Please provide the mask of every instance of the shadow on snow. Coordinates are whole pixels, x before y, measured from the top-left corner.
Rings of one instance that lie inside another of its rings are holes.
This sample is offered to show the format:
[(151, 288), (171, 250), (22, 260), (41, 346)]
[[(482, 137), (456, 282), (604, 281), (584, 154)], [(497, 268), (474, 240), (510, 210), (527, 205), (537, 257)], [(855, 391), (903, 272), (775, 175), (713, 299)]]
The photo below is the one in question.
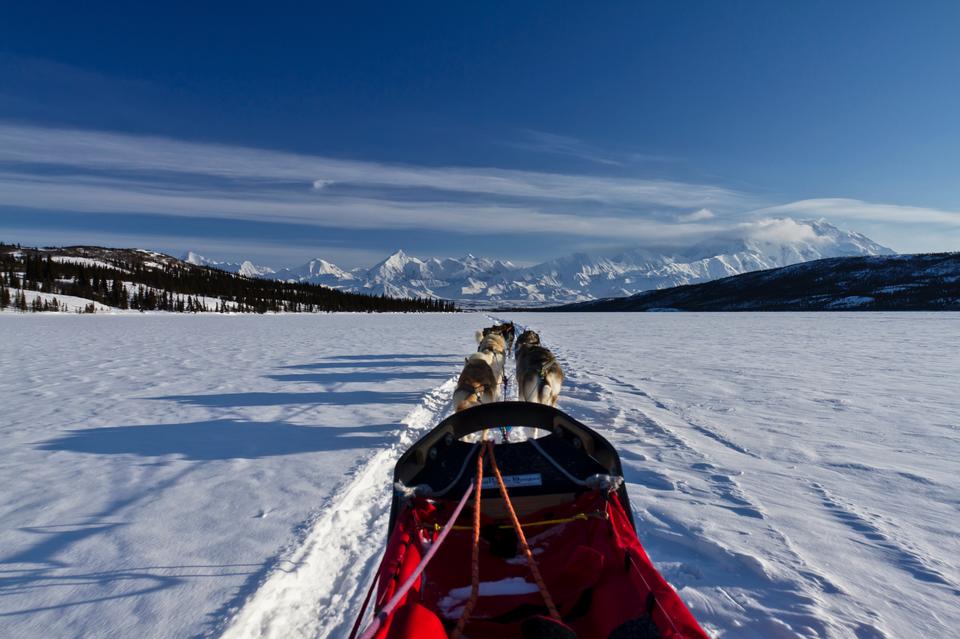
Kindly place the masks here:
[[(102, 509), (73, 523), (24, 527), (20, 531), (32, 536), (32, 544), (9, 553), (0, 554), (0, 597), (29, 594), (29, 605), (19, 609), (0, 609), (0, 618), (17, 616), (151, 594), (200, 578), (215, 579), (233, 575), (246, 577), (241, 593), (255, 585), (271, 565), (242, 563), (132, 567), (120, 566), (112, 570), (79, 572), (64, 557), (71, 549), (129, 524), (121, 519), (124, 509), (181, 481), (204, 464), (193, 464), (145, 490), (109, 502)], [(294, 424), (281, 421), (258, 422), (227, 418), (187, 423), (128, 425), (70, 430), (57, 438), (37, 443), (38, 449), (102, 455), (171, 456), (194, 462), (239, 459), (256, 459), (312, 452), (375, 447), (383, 442), (383, 436), (399, 427), (396, 423), (367, 424), (339, 427)], [(359, 382), (374, 384), (397, 379), (440, 379), (448, 376), (435, 371), (417, 372), (394, 370), (406, 367), (451, 367), (456, 357), (437, 354), (336, 355), (327, 361), (280, 367), (295, 370), (335, 369), (328, 373), (309, 373), (265, 376), (278, 382), (336, 383)], [(357, 390), (334, 392), (260, 392), (165, 396), (150, 398), (195, 406), (222, 408), (293, 405), (348, 406), (370, 404), (416, 404), (423, 393)], [(68, 590), (74, 595), (60, 600), (42, 600), (41, 592)]]
[(324, 358), (330, 360), (389, 360), (393, 359), (402, 360), (440, 358), (456, 358), (459, 354), (448, 354), (429, 353), (425, 354), (380, 354), (358, 355), (349, 355), (331, 356)]
[(69, 431), (64, 436), (41, 443), (38, 448), (42, 450), (61, 451), (106, 455), (129, 454), (147, 457), (152, 456), (178, 455), (187, 460), (198, 461), (237, 459), (254, 459), (319, 451), (367, 448), (381, 441), (377, 436), (396, 429), (398, 424), (381, 424), (344, 427), (309, 426), (278, 422), (257, 422), (222, 419), (189, 423), (137, 425), (81, 429)]
[(147, 398), (157, 400), (174, 401), (187, 405), (210, 407), (234, 407), (273, 406), (307, 404), (341, 406), (377, 404), (415, 404), (422, 395), (417, 392), (351, 391), (319, 391), (317, 392), (259, 392), (212, 394), (208, 395), (178, 395)]
[(366, 371), (352, 372), (308, 373), (271, 375), (266, 376), (276, 381), (308, 382), (322, 384), (360, 382), (369, 382), (376, 383), (400, 379), (445, 379), (451, 376), (444, 372), (436, 372), (396, 371), (392, 372)]
[(460, 360), (461, 355), (447, 359), (428, 359), (386, 360), (372, 360), (368, 361), (358, 360), (334, 361), (325, 361), (283, 366), (278, 368), (285, 369), (337, 369), (372, 368), (379, 369), (413, 367), (449, 367)]

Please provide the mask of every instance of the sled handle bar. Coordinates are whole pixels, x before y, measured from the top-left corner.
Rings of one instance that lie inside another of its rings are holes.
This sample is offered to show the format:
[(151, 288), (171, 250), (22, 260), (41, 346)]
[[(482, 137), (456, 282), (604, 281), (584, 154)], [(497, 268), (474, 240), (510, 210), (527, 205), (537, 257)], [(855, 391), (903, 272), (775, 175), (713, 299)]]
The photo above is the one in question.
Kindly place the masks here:
[(520, 427), (535, 428), (563, 436), (568, 439), (575, 440), (574, 445), (582, 446), (588, 454), (593, 454), (595, 447), (594, 432), (555, 408), (534, 402), (512, 401), (505, 401), (478, 405), (452, 415), (441, 422), (435, 429), (414, 445), (411, 450), (426, 454), (430, 447), (444, 439), (451, 437), (456, 441), (474, 433), (506, 427)]

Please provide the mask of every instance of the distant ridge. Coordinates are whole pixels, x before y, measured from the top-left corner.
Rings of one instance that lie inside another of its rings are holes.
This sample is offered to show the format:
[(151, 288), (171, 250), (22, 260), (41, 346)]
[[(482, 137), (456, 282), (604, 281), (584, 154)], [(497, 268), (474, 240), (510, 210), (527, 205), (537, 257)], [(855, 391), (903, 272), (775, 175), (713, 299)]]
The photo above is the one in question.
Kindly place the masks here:
[(625, 298), (601, 300), (543, 309), (557, 311), (636, 312), (676, 311), (960, 311), (960, 252), (931, 254), (830, 258), (769, 270), (738, 275), (710, 282), (645, 292)]

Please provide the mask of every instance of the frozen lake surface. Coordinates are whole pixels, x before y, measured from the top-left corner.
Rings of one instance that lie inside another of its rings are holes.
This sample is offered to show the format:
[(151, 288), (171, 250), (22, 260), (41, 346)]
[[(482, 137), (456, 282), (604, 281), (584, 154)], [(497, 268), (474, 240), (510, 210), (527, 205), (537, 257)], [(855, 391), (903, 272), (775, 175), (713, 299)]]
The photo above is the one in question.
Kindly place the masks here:
[[(463, 356), (475, 349), (474, 330), (491, 323), (487, 315), (123, 316), (0, 315), (0, 637), (187, 637), (345, 637), (385, 540), (391, 466), (402, 449), (450, 412), (449, 400)], [(640, 538), (655, 563), (712, 635), (725, 638), (796, 637), (948, 637), (960, 626), (960, 384), (960, 314), (519, 314), (509, 317), (539, 331), (568, 373), (559, 407), (602, 433), (620, 449)]]

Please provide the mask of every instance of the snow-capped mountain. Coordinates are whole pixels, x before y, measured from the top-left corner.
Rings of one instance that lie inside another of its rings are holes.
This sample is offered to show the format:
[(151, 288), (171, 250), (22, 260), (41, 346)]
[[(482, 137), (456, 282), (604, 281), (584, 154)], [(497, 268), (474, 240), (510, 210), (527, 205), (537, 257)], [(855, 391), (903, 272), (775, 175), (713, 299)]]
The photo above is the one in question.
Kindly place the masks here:
[(931, 254), (865, 256), (822, 259), (675, 288), (646, 291), (630, 297), (590, 301), (563, 306), (556, 310), (575, 311), (700, 311), (719, 312), (742, 311), (960, 311), (960, 252)]
[(247, 277), (255, 277), (270, 278), (275, 274), (275, 270), (269, 267), (256, 265), (248, 260), (240, 262), (220, 262), (209, 259), (192, 251), (188, 251), (180, 259), (185, 262), (200, 266), (207, 266), (221, 270), (238, 274)]
[(299, 267), (281, 269), (273, 273), (270, 277), (281, 280), (288, 281), (308, 282), (336, 288), (345, 288), (352, 282), (356, 281), (354, 275), (325, 260), (316, 258)]
[(356, 273), (363, 277), (362, 289), (372, 294), (384, 294), (396, 297), (439, 297), (447, 299), (471, 299), (471, 296), (479, 295), (481, 300), (487, 299), (491, 280), (507, 278), (517, 271), (517, 267), (510, 262), (477, 257), (470, 255), (460, 258), (431, 258), (424, 260), (408, 255), (399, 250), (367, 271)]
[(637, 248), (610, 255), (573, 254), (528, 267), (520, 267), (509, 262), (467, 255), (461, 258), (416, 258), (399, 250), (369, 269), (344, 270), (322, 259), (315, 259), (300, 267), (280, 270), (264, 276), (278, 279), (316, 283), (346, 290), (403, 297), (437, 297), (454, 300), (464, 305), (510, 304), (536, 306), (632, 295), (643, 291), (707, 281), (748, 272), (785, 266), (822, 258), (890, 254), (894, 252), (861, 234), (841, 229), (823, 220), (796, 221), (787, 218), (747, 223), (733, 233), (672, 253), (659, 253)]

